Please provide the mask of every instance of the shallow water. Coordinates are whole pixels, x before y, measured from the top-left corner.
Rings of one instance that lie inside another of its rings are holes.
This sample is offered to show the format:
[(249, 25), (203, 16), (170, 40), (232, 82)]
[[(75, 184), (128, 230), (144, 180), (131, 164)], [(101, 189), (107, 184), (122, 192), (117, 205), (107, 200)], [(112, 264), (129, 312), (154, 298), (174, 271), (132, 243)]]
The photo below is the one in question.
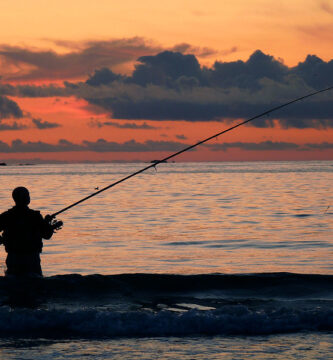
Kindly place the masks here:
[(7, 359), (37, 360), (41, 359), (79, 359), (86, 360), (94, 358), (103, 359), (137, 359), (154, 360), (158, 358), (163, 359), (172, 359), (197, 360), (207, 359), (211, 360), (218, 359), (241, 359), (245, 360), (250, 359), (262, 360), (267, 359), (299, 359), (308, 360), (319, 359), (326, 360), (330, 359), (333, 351), (333, 335), (328, 333), (319, 334), (307, 333), (309, 334), (278, 335), (263, 337), (198, 337), (176, 338), (154, 338), (99, 340), (92, 341), (76, 340), (53, 341), (40, 339), (36, 340), (10, 340), (0, 342), (0, 354), (2, 358)]

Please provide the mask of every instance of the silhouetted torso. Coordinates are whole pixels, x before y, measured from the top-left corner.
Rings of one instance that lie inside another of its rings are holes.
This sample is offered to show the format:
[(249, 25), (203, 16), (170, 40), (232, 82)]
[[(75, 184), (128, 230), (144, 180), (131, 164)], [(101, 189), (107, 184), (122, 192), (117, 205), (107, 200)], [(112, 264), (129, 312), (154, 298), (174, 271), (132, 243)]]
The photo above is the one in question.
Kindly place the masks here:
[(8, 254), (6, 261), (7, 267), (7, 274), (21, 275), (31, 273), (42, 275), (39, 253), (41, 253), (43, 245), (42, 239), (50, 239), (53, 233), (53, 230), (50, 224), (46, 221), (43, 218), (39, 211), (32, 210), (27, 206), (15, 206), (0, 215), (0, 231), (3, 231), (3, 243)]

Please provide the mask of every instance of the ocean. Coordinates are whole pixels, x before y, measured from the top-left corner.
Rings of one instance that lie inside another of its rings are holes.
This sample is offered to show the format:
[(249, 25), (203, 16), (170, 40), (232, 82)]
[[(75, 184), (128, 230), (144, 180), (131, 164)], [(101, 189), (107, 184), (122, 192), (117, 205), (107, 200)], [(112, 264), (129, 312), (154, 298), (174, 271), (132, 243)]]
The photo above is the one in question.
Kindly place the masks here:
[[(84, 202), (59, 215), (65, 226), (49, 240), (45, 240), (42, 256), (43, 278), (18, 279), (0, 276), (0, 358), (9, 359), (181, 359), (332, 359), (333, 347), (333, 204), (332, 199), (333, 161), (271, 162), (170, 163), (161, 164)], [(31, 208), (40, 210), (43, 215), (54, 213), (90, 194), (146, 166), (142, 163), (109, 164), (47, 164), (1, 167), (0, 175), (1, 189), (0, 198), (3, 211), (12, 206), (11, 192), (15, 186), (27, 186), (31, 195)], [(1, 249), (0, 262), (4, 271), (5, 251)]]

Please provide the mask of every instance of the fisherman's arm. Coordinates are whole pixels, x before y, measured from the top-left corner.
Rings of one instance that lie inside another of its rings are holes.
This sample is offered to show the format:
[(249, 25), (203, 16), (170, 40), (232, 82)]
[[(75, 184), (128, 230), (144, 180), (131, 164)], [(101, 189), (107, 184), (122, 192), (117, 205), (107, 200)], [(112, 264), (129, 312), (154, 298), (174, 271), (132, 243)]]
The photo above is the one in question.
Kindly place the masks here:
[(4, 230), (6, 221), (6, 213), (2, 213), (1, 215), (0, 213), (0, 232)]
[(43, 218), (43, 216), (39, 213), (41, 212), (37, 212), (38, 221), (39, 225), (38, 224), (41, 234), (41, 236), (42, 238), (47, 240), (51, 238), (54, 232), (54, 231), (51, 224), (51, 219), (49, 219), (48, 215)]

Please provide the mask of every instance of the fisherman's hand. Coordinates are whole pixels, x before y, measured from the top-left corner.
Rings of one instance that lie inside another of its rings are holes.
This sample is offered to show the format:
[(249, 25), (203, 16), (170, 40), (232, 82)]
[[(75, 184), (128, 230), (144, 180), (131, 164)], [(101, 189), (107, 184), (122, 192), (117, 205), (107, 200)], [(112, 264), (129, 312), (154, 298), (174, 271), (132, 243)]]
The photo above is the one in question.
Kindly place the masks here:
[(63, 224), (64, 223), (60, 220), (58, 221), (54, 220), (51, 224), (52, 228), (54, 231), (59, 230), (62, 228)]
[(64, 223), (60, 220), (57, 221), (55, 218), (55, 216), (50, 215), (46, 215), (44, 219), (51, 227), (53, 231), (60, 230), (62, 228), (63, 224)]
[(47, 223), (51, 223), (53, 219), (52, 215), (46, 215), (45, 218), (44, 218)]

